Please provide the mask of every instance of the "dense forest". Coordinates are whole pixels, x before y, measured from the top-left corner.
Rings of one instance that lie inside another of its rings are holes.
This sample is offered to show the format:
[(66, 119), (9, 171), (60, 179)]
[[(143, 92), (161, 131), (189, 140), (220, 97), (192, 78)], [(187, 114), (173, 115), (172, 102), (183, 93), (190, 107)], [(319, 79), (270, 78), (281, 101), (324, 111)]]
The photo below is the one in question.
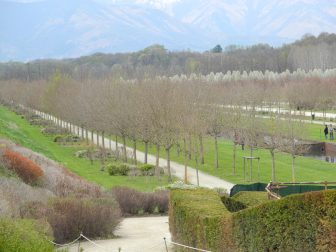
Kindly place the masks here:
[(267, 44), (259, 44), (247, 47), (232, 45), (223, 48), (218, 44), (208, 51), (204, 52), (181, 51), (177, 52), (168, 51), (161, 45), (152, 45), (138, 52), (128, 53), (105, 54), (99, 53), (72, 59), (50, 59), (36, 60), (25, 63), (19, 62), (12, 62), (0, 63), (0, 80), (16, 79), (27, 80), (49, 79), (56, 71), (75, 79), (82, 80), (89, 78), (98, 79), (112, 76), (126, 79), (151, 77), (161, 75), (169, 76), (194, 73), (199, 74), (205, 74), (232, 71), (259, 71), (264, 72), (267, 70), (275, 72), (294, 71), (300, 68), (306, 71), (314, 69), (319, 69), (323, 70), (336, 68), (336, 34), (321, 33), (320, 36), (306, 35), (296, 42), (275, 48)]

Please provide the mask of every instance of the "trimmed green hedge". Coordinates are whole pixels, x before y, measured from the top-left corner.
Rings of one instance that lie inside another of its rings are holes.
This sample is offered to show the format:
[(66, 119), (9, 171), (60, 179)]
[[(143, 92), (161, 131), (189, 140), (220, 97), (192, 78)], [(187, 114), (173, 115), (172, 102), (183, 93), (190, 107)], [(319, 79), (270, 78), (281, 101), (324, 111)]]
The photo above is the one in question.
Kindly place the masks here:
[(46, 236), (45, 231), (45, 227), (35, 221), (23, 219), (0, 219), (0, 251), (7, 252), (50, 252), (54, 251), (53, 245), (48, 242), (45, 238), (52, 240), (52, 238)]
[(236, 212), (247, 208), (247, 205), (239, 201), (232, 198), (233, 197), (222, 196), (221, 199), (222, 202), (225, 206), (230, 212)]
[(255, 206), (256, 206), (269, 201), (268, 197), (267, 192), (249, 191), (242, 191), (236, 194), (232, 197), (231, 198), (242, 203), (248, 207)]
[[(191, 190), (179, 190), (171, 190), (169, 215), (171, 233), (174, 241), (187, 245), (212, 251), (308, 251), (336, 251), (336, 190), (329, 190), (289, 196), (280, 200), (275, 200), (260, 204), (264, 199), (265, 194), (257, 195), (257, 200), (250, 200), (251, 194), (239, 195), (228, 200), (223, 197), (227, 207), (238, 211), (234, 213), (230, 213), (221, 202), (220, 198), (215, 191), (203, 189)], [(248, 205), (257, 205), (239, 211), (240, 203)], [(238, 203), (238, 199), (245, 201)]]
[[(220, 228), (220, 222), (224, 215), (229, 215), (230, 213), (224, 206), (221, 201), (220, 197), (216, 191), (205, 189), (172, 189), (170, 193), (169, 220), (169, 225), (173, 240), (177, 242), (198, 248), (209, 250), (212, 250), (219, 245), (221, 237)], [(180, 252), (185, 250), (179, 248)]]
[(324, 191), (314, 192), (289, 196), (280, 200), (260, 205), (260, 206), (241, 211), (233, 215), (233, 230), (236, 243), (242, 251), (303, 251), (307, 252), (312, 251), (335, 251), (336, 247), (336, 190)]

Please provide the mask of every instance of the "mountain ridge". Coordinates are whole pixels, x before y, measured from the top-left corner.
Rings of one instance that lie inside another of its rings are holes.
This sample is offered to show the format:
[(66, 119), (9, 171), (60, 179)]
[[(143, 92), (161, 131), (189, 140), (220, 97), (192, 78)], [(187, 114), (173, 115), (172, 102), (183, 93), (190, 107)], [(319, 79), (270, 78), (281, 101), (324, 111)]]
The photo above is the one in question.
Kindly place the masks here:
[(336, 32), (336, 1), (317, 0), (267, 1), (256, 0), (252, 1), (244, 0), (234, 1), (204, 0), (166, 1), (150, 0), (122, 1), (92, 0), (78, 1), (54, 0), (26, 1), (0, 0), (0, 61), (17, 60), (28, 60), (40, 58), (52, 58), (75, 57), (100, 52), (108, 53), (137, 51), (152, 44), (162, 44), (170, 50), (189, 50), (202, 51), (207, 50), (217, 44), (226, 45), (233, 44), (246, 45), (258, 43), (268, 43), (275, 46), (295, 41), (308, 32), (316, 36), (321, 32)]

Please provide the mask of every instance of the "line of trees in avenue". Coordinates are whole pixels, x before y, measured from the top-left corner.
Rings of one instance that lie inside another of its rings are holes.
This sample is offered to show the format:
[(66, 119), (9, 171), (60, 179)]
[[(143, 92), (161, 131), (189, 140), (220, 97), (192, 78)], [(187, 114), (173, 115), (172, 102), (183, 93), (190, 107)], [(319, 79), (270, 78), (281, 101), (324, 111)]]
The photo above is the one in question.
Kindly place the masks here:
[(78, 80), (83, 80), (88, 78), (99, 79), (104, 79), (110, 76), (119, 76), (125, 79), (141, 78), (145, 78), (164, 75), (169, 76), (195, 73), (205, 75), (212, 73), (234, 71), (246, 72), (257, 71), (263, 72), (270, 71), (276, 72), (295, 71), (300, 68), (306, 71), (314, 69), (320, 69), (324, 70), (329, 69), (336, 68), (336, 34), (321, 33), (320, 36), (306, 35), (296, 42), (276, 48), (266, 44), (259, 44), (247, 47), (243, 47), (234, 45), (228, 46), (222, 51), (220, 45), (215, 46), (213, 49), (205, 52), (194, 52), (188, 51), (174, 52), (168, 51), (161, 45), (152, 45), (140, 51), (132, 53), (126, 53), (106, 54), (98, 53), (88, 56), (78, 58), (57, 60), (53, 59), (36, 60), (25, 63), (15, 62), (0, 63), (0, 80), (7, 80), (12, 79), (31, 80), (48, 79), (52, 77), (56, 70), (60, 70), (64, 74)]
[[(170, 158), (172, 148), (176, 147), (184, 159), (185, 167), (192, 158), (197, 167), (204, 162), (204, 138), (212, 138), (215, 150), (214, 169), (219, 168), (218, 140), (223, 138), (232, 140), (232, 149), (233, 163), (225, 165), (232, 168), (232, 174), (236, 172), (236, 158), (237, 145), (242, 144), (253, 154), (253, 150), (257, 147), (269, 149), (272, 160), (272, 180), (276, 181), (275, 150), (289, 152), (293, 158), (292, 172), (293, 180), (295, 180), (295, 157), (303, 151), (298, 140), (305, 138), (304, 124), (301, 117), (291, 112), (286, 114), (269, 113), (267, 119), (261, 117), (256, 108), (272, 105), (281, 108), (285, 106), (290, 112), (298, 109), (326, 111), (335, 107), (336, 87), (336, 77), (325, 76), (321, 77), (302, 76), (298, 78), (281, 77), (274, 79), (248, 79), (208, 81), (202, 78), (179, 81), (168, 78), (152, 78), (128, 81), (118, 78), (93, 79), (75, 80), (57, 72), (48, 80), (25, 81), (13, 80), (0, 82), (0, 98), (2, 102), (19, 104), (51, 114), (63, 120), (101, 134), (112, 137), (121, 142), (132, 141), (134, 148), (134, 158), (136, 154), (137, 143), (144, 142), (146, 155), (143, 162), (147, 163), (148, 145), (156, 146), (157, 165), (160, 151), (166, 153), (168, 175), (171, 179)], [(122, 150), (121, 157), (127, 162), (126, 148)]]

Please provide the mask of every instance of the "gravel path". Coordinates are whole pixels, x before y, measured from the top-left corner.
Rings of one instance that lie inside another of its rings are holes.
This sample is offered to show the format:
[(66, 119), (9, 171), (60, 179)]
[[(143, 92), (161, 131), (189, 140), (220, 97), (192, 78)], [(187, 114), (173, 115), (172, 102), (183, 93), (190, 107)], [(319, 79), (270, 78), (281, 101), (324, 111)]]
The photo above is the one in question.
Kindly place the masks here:
[[(90, 242), (81, 242), (81, 246), (85, 252), (118, 252), (119, 247), (121, 252), (166, 252), (165, 244), (163, 238), (166, 237), (168, 249), (169, 252), (173, 251), (172, 246), (169, 242), (171, 241), (168, 223), (168, 216), (163, 217), (154, 217), (132, 218), (126, 218), (122, 221), (119, 230), (114, 233), (121, 238), (114, 238), (116, 239), (94, 241), (98, 246)], [(78, 243), (69, 248), (69, 252), (78, 252)]]

